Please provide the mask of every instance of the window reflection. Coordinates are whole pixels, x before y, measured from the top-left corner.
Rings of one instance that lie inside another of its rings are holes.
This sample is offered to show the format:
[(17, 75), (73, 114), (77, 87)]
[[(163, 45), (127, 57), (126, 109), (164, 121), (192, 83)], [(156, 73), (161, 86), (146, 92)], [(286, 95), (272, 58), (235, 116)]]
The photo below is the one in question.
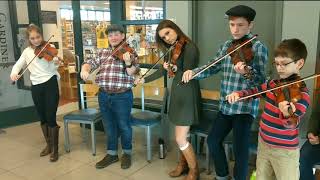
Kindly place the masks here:
[(163, 19), (163, 1), (144, 1), (146, 0), (138, 1), (126, 0), (125, 4), (126, 14), (126, 19), (129, 20), (148, 20)]
[(154, 37), (155, 37), (155, 33), (157, 25), (158, 24), (154, 24), (152, 25), (131, 25), (127, 26), (127, 40), (130, 46), (134, 48), (138, 54), (140, 62), (141, 63), (148, 64), (152, 64), (157, 61), (157, 60), (159, 56), (159, 52), (156, 45)]

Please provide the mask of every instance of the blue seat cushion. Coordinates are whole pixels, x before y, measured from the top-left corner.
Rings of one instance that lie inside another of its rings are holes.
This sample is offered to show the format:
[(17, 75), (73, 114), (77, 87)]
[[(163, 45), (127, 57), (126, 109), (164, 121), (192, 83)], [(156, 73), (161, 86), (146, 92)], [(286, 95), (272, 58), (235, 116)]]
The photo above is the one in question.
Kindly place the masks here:
[(99, 110), (92, 108), (88, 108), (86, 109), (85, 109), (73, 111), (67, 114), (62, 118), (65, 120), (76, 120), (91, 121), (95, 120), (102, 117), (102, 116)]
[(142, 125), (149, 126), (155, 124), (160, 123), (161, 119), (161, 114), (156, 112), (148, 111), (136, 111), (131, 114), (132, 118), (132, 125)]

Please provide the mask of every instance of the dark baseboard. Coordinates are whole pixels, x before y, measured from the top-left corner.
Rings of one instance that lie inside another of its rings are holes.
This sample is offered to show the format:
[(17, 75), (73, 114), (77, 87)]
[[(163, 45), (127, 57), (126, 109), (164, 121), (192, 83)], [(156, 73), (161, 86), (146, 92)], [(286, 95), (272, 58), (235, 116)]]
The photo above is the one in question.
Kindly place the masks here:
[(0, 128), (5, 128), (9, 127), (16, 126), (20, 125), (34, 122), (39, 121), (39, 119), (36, 110), (34, 106), (29, 106), (31, 107), (27, 107), (16, 109), (5, 111), (0, 112)]

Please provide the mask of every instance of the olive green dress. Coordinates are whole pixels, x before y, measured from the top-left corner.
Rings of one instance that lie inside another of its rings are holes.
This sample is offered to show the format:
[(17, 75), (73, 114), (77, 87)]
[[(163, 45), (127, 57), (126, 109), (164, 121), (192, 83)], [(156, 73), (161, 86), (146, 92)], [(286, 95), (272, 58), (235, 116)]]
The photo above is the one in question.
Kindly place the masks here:
[[(191, 41), (184, 46), (184, 47), (177, 61), (177, 67), (178, 69), (173, 79), (171, 90), (169, 109), (168, 113), (170, 121), (174, 124), (178, 126), (190, 126), (194, 124), (198, 124), (200, 117), (200, 99), (201, 97), (199, 83), (197, 80), (193, 80), (186, 84), (182, 85), (177, 85), (182, 79), (183, 72), (187, 70), (191, 70), (198, 67), (199, 57), (199, 52), (195, 45)], [(165, 71), (162, 65), (157, 71), (150, 75), (145, 78), (146, 83), (154, 80), (159, 78), (164, 75)]]

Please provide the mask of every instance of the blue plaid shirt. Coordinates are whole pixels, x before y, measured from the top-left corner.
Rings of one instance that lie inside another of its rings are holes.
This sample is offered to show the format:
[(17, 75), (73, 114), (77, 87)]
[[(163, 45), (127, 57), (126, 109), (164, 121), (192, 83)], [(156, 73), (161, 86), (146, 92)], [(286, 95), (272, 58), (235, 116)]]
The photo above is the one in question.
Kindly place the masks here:
[[(268, 55), (268, 48), (260, 41), (255, 39), (251, 42), (253, 43), (252, 47), (254, 54), (254, 58), (249, 65), (253, 68), (254, 76), (252, 80), (248, 80), (242, 75), (236, 72), (230, 56), (228, 56), (224, 59), (215, 65), (211, 67), (205, 71), (194, 78), (198, 80), (206, 78), (221, 71), (222, 71), (222, 74), (220, 86), (220, 103), (219, 108), (222, 113), (227, 115), (242, 114), (250, 114), (254, 117), (256, 117), (258, 113), (259, 103), (259, 99), (254, 99), (236, 102), (237, 103), (230, 104), (224, 101), (225, 100), (225, 96), (235, 91), (238, 91), (250, 88), (251, 87), (257, 86), (265, 82), (265, 68), (267, 63)], [(221, 57), (227, 53), (227, 49), (231, 46), (232, 40), (228, 40), (220, 47), (214, 59)], [(197, 72), (204, 68), (206, 65), (203, 66), (192, 70), (193, 72)], [(254, 36), (251, 33), (247, 35), (250, 38)]]

